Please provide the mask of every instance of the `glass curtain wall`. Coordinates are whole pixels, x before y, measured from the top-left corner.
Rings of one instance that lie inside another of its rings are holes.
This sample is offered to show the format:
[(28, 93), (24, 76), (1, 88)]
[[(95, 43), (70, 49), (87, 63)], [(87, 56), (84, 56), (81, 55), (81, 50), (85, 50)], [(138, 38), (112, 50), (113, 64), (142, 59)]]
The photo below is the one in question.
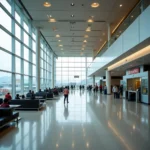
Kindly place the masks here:
[[(23, 11), (19, 9), (19, 8), (14, 2), (14, 0), (0, 0), (0, 34), (1, 38), (0, 43), (0, 97), (4, 98), (5, 93), (10, 92), (13, 96), (14, 97), (16, 93), (21, 94), (26, 94), (28, 91), (30, 89), (35, 91), (36, 87), (36, 38), (35, 29), (31, 24), (29, 19), (25, 16)], [(49, 87), (51, 80), (51, 72), (50, 49), (46, 47), (46, 44), (44, 44), (44, 40), (40, 40), (42, 41), (41, 48), (41, 79), (42, 87)]]
[(51, 79), (52, 81), (51, 76), (52, 71), (51, 67), (52, 69), (52, 65), (51, 62), (52, 64), (51, 57), (52, 53), (47, 45), (44, 41), (45, 40), (41, 39), (40, 50), (41, 54), (40, 52), (40, 59), (41, 63), (40, 63), (41, 65), (40, 66), (41, 82), (40, 81), (41, 85), (41, 89), (44, 90), (45, 88), (49, 88), (50, 87), (51, 89)]
[(86, 67), (92, 62), (92, 58), (91, 57), (87, 57), (87, 60), (86, 57), (58, 57), (58, 59), (56, 59), (56, 86), (74, 85), (85, 85), (86, 83)]

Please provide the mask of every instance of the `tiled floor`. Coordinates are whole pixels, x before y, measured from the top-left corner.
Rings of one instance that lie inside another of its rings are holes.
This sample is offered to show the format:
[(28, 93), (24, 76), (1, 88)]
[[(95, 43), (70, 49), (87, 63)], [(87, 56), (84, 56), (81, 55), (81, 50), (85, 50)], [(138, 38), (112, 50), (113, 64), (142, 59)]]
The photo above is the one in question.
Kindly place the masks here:
[(20, 115), (23, 119), (19, 123), (18, 127), (14, 127), (8, 128), (0, 132), (0, 150), (72, 150), (70, 149), (79, 150), (144, 150), (150, 150), (150, 106), (133, 102), (129, 102), (124, 100), (118, 99), (113, 99), (112, 96), (101, 95), (98, 93), (93, 94), (85, 91), (80, 92), (78, 91), (70, 91), (69, 102), (68, 106), (63, 104), (63, 95), (58, 100), (52, 101), (47, 101), (47, 105), (45, 110), (39, 111), (20, 111)]

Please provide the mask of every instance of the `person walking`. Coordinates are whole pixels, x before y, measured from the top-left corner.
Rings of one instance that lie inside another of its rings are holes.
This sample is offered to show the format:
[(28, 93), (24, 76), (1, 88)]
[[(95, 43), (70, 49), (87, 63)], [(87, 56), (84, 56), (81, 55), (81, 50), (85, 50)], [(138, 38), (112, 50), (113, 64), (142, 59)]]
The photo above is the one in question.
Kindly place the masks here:
[(64, 103), (65, 105), (65, 101), (67, 98), (67, 103), (69, 103), (68, 98), (69, 91), (67, 87), (66, 86), (63, 92), (64, 94)]
[(114, 94), (114, 98), (117, 98), (118, 90), (117, 86), (113, 86), (113, 89), (112, 90)]
[(102, 90), (103, 88), (101, 84), (99, 88), (100, 88), (100, 93), (102, 93)]

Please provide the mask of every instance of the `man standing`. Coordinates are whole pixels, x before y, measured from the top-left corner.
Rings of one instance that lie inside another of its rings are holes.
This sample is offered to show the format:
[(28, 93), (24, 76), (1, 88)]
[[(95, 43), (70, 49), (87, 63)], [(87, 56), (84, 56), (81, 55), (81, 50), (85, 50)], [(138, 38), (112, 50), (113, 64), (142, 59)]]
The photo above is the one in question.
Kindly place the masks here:
[(113, 86), (113, 89), (112, 90), (114, 94), (114, 98), (117, 98), (118, 90), (117, 86)]
[(65, 103), (66, 98), (67, 99), (67, 103), (70, 103), (68, 102), (68, 98), (69, 90), (67, 88), (66, 86), (63, 92), (64, 94), (64, 105)]

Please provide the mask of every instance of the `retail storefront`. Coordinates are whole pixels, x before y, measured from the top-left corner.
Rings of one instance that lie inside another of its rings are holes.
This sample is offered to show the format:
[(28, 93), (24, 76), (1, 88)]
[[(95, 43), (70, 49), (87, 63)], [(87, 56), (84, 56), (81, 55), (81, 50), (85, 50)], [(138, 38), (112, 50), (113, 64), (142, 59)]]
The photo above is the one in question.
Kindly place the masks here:
[(123, 76), (123, 87), (124, 91), (123, 92), (123, 96), (127, 98), (129, 100), (134, 101), (138, 101), (148, 104), (150, 104), (150, 75), (149, 66), (141, 66), (139, 67), (130, 69), (126, 71), (126, 74), (127, 75)]

